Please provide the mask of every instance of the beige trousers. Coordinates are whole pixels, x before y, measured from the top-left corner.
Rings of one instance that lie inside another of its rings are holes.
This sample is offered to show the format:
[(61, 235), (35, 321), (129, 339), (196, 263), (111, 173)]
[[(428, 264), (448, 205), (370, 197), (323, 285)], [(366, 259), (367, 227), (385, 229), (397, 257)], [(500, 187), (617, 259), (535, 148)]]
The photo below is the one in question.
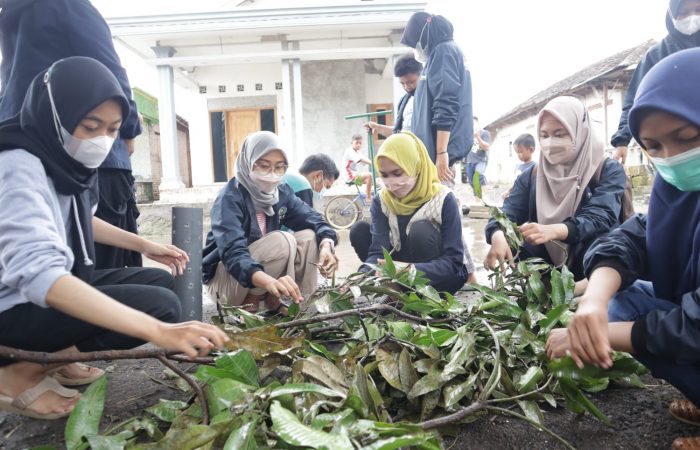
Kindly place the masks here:
[[(298, 285), (302, 294), (311, 294), (317, 289), (317, 266), (310, 263), (318, 263), (318, 246), (314, 230), (304, 230), (293, 234), (281, 231), (274, 231), (248, 246), (252, 258), (261, 263), (266, 274), (276, 279), (286, 275), (291, 277)], [(261, 288), (245, 288), (231, 275), (227, 271), (224, 264), (220, 262), (217, 266), (215, 275), (207, 285), (208, 292), (211, 298), (224, 305), (238, 306), (242, 304), (247, 294), (262, 295), (267, 292)]]

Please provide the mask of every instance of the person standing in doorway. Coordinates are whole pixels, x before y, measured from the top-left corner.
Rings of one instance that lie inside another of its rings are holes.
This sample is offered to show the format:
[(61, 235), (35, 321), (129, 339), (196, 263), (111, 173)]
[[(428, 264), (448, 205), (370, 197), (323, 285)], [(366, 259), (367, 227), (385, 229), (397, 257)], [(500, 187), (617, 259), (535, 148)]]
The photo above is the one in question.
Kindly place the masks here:
[(415, 59), (425, 65), (415, 92), (411, 130), (425, 145), (431, 159), (436, 165), (440, 181), (451, 187), (454, 186), (454, 170), (450, 169), (454, 163), (466, 157), (472, 146), (473, 140), (472, 105), (472, 90), (470, 73), (466, 68), (462, 52), (453, 39), (453, 26), (446, 18), (424, 12), (417, 12), (412, 15), (407, 24), (402, 37), (401, 43), (414, 49)]
[(473, 180), (476, 173), (478, 172), (480, 185), (485, 187), (486, 183), (485, 173), (488, 162), (488, 153), (491, 143), (491, 136), (488, 131), (479, 127), (478, 117), (474, 116), (474, 142), (472, 150), (465, 159), (466, 163), (465, 170), (467, 177), (467, 181), (471, 186), (474, 192)]
[(372, 121), (368, 122), (365, 127), (386, 136), (403, 131), (411, 131), (412, 118), (413, 114), (414, 96), (423, 67), (421, 63), (416, 60), (412, 54), (407, 54), (398, 59), (394, 67), (394, 74), (398, 79), (406, 93), (399, 102), (397, 108), (396, 121), (394, 126), (383, 125)]
[[(0, 120), (8, 119), (18, 114), (30, 83), (36, 75), (50, 66), (57, 60), (73, 56), (84, 56), (98, 60), (115, 75), (129, 103), (129, 113), (120, 128), (118, 136), (110, 152), (98, 169), (98, 178), (100, 201), (95, 215), (109, 224), (133, 233), (137, 232), (136, 220), (139, 214), (136, 204), (130, 158), (134, 150), (134, 138), (141, 133), (141, 127), (127, 75), (115, 50), (108, 25), (94, 6), (87, 0), (0, 0), (0, 50), (3, 57), (0, 66), (0, 80), (2, 87), (0, 94)], [(104, 269), (142, 266), (142, 259), (140, 253), (97, 243), (95, 269)]]
[(364, 155), (361, 150), (363, 141), (362, 135), (356, 134), (352, 136), (352, 143), (350, 148), (346, 150), (343, 159), (343, 166), (349, 181), (361, 180), (365, 186), (367, 199), (372, 198), (372, 175), (370, 171), (370, 166), (371, 162)]
[(636, 67), (628, 88), (617, 132), (612, 136), (611, 143), (616, 149), (613, 157), (618, 160), (624, 165), (627, 157), (627, 146), (633, 137), (628, 124), (628, 116), (633, 104), (638, 87), (646, 74), (665, 57), (685, 49), (696, 47), (700, 47), (700, 0), (671, 0), (666, 15), (666, 27), (669, 33), (663, 40), (649, 49)]

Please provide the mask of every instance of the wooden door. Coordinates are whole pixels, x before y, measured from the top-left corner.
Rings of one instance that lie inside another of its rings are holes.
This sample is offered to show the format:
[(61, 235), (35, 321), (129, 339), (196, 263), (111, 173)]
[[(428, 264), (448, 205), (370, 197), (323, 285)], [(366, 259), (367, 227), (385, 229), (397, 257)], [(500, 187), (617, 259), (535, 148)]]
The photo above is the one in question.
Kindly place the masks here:
[(227, 174), (229, 179), (233, 177), (235, 173), (235, 162), (244, 142), (246, 136), (261, 129), (260, 114), (259, 109), (243, 109), (241, 110), (232, 110), (226, 112), (226, 142), (227, 164)]
[[(382, 116), (376, 116), (369, 119), (380, 124), (385, 125), (393, 126), (394, 122), (393, 118), (394, 114), (393, 113)], [(392, 104), (370, 104), (369, 108), (371, 112), (376, 112), (393, 110)], [(373, 140), (375, 151), (382, 144), (387, 137), (380, 134), (373, 134)]]

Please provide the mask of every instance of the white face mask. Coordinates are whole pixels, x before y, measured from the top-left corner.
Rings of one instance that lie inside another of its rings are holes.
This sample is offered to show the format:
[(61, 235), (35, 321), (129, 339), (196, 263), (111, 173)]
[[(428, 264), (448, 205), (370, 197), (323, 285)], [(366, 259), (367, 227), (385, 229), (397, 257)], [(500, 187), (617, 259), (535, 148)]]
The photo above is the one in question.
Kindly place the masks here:
[(110, 151), (115, 141), (112, 137), (104, 135), (85, 140), (77, 138), (68, 133), (62, 126), (61, 131), (63, 142), (63, 147), (72, 158), (81, 163), (86, 167), (91, 169), (98, 168), (106, 158)]
[(273, 173), (265, 174), (260, 174), (252, 170), (251, 174), (251, 178), (255, 184), (259, 187), (262, 192), (267, 194), (271, 194), (275, 191), (282, 180), (282, 176), (277, 175)]
[(98, 168), (107, 157), (116, 139), (109, 136), (104, 135), (85, 140), (75, 137), (68, 132), (62, 125), (55, 105), (47, 72), (45, 79), (53, 115), (54, 123), (59, 138), (65, 151), (74, 159), (82, 164), (86, 167), (92, 169)]
[(573, 150), (574, 146), (572, 139), (568, 138), (551, 137), (540, 139), (540, 145), (542, 154), (550, 164), (559, 164), (568, 162), (573, 158), (574, 154)]
[(682, 19), (672, 19), (674, 27), (681, 33), (685, 35), (690, 36), (700, 31), (700, 15), (691, 15), (687, 17)]
[[(429, 22), (424, 25), (419, 38), (414, 49), (414, 58), (419, 62), (423, 64), (427, 62), (429, 54), (428, 55), (427, 46), (426, 44), (426, 48), (423, 48), (422, 42), (422, 38), (423, 34), (428, 26), (429, 26)], [(429, 32), (428, 34), (428, 40), (429, 38)]]

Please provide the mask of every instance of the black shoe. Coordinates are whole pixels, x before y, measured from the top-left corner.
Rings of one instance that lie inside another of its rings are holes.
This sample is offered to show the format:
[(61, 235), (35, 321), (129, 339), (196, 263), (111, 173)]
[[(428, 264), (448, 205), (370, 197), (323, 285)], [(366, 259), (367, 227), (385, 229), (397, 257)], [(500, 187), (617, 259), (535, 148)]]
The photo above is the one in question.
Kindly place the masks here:
[(467, 216), (468, 216), (470, 212), (470, 208), (468, 205), (464, 204), (461, 207), (462, 211), (462, 215), (466, 217)]

